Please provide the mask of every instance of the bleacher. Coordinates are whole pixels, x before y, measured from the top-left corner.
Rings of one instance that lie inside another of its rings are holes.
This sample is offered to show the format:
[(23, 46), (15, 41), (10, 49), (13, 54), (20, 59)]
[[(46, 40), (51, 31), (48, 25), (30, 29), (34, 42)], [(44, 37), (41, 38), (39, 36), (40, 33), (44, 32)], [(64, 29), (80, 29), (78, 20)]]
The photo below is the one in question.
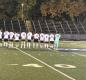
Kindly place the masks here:
[(6, 31), (6, 30), (15, 32), (19, 32), (26, 31), (26, 29), (25, 25), (23, 21), (19, 20), (15, 19), (17, 20), (4, 19), (6, 20), (0, 20), (0, 28), (2, 31)]
[[(60, 21), (55, 20), (45, 19), (40, 18), (40, 19), (35, 20), (37, 19), (33, 20), (32, 21), (32, 28), (33, 32), (42, 33), (40, 32), (47, 33), (53, 33), (68, 34), (86, 34), (86, 20), (83, 21), (85, 22), (78, 21), (80, 22), (76, 22), (64, 20)], [(18, 32), (27, 31), (27, 29), (26, 29), (24, 21), (16, 19), (17, 20), (4, 19), (6, 20), (0, 20), (0, 29), (2, 29), (2, 31), (7, 31), (5, 30), (16, 32), (17, 31)]]
[[(63, 36), (60, 37), (63, 39), (67, 39), (70, 40), (68, 39), (72, 40), (70, 39), (75, 40), (86, 40), (86, 19), (82, 22), (80, 21), (76, 22), (64, 20), (60, 21), (48, 19), (43, 19), (41, 18), (36, 20), (32, 20), (32, 32), (34, 33), (38, 32), (36, 33), (42, 33), (40, 32), (47, 33), (59, 33)], [(14, 20), (6, 19), (4, 20), (0, 20), (0, 29), (3, 31), (7, 31), (5, 30), (16, 32), (23, 32), (23, 31), (27, 32), (28, 31), (25, 25), (24, 21), (16, 19)]]
[(37, 20), (32, 20), (33, 28), (33, 32), (36, 32), (41, 33), (39, 32), (48, 33), (54, 33), (67, 34), (86, 34), (86, 26), (85, 28), (86, 24), (84, 21), (84, 23), (80, 21), (78, 22), (69, 21), (65, 20), (59, 21), (54, 20), (50, 20), (46, 19), (48, 20), (44, 19), (39, 19)]

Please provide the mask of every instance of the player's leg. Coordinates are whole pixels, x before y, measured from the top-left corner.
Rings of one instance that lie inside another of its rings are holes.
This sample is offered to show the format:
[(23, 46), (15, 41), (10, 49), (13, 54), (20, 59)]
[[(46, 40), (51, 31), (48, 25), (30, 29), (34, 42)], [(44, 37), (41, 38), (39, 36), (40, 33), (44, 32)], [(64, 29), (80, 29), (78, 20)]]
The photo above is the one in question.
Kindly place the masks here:
[(24, 39), (23, 44), (24, 48), (26, 48), (26, 41)]
[(39, 41), (39, 46), (41, 49), (41, 41)]
[(47, 45), (47, 44), (45, 41), (44, 46), (45, 49)]
[(9, 40), (8, 45), (9, 43), (8, 47), (11, 48), (11, 40)]
[(2, 43), (3, 41), (3, 47), (5, 47), (5, 38), (3, 37)]
[(57, 49), (59, 46), (59, 40), (56, 40), (54, 43), (54, 49)]
[(57, 49), (59, 46), (59, 41), (58, 39), (56, 46)]
[(53, 48), (54, 48), (54, 41), (50, 41), (50, 45), (49, 46)]
[(10, 45), (7, 47), (12, 48), (13, 48), (13, 39), (11, 39), (12, 40), (9, 40), (8, 44)]
[(44, 44), (43, 41), (40, 41), (39, 44), (40, 48), (41, 48), (45, 47), (42, 45)]
[(4, 46), (7, 47), (8, 47), (8, 43), (9, 45), (8, 40), (9, 39), (5, 39), (4, 42)]
[(23, 40), (20, 41), (21, 48), (23, 48)]
[(3, 43), (4, 48), (6, 46), (6, 42), (4, 38)]
[(46, 48), (50, 47), (49, 46), (49, 42), (46, 43)]
[(39, 42), (37, 38), (36, 44), (36, 48), (40, 47), (39, 46)]
[(31, 48), (31, 40), (28, 40), (27, 45), (27, 47)]
[(0, 39), (0, 47), (2, 47), (2, 39)]
[(20, 44), (19, 40), (15, 40), (15, 47), (19, 47), (19, 42)]
[(11, 44), (12, 49), (14, 47), (13, 43), (14, 41), (12, 39)]
[(33, 48), (35, 48), (36, 44), (36, 40), (34, 38), (33, 43)]

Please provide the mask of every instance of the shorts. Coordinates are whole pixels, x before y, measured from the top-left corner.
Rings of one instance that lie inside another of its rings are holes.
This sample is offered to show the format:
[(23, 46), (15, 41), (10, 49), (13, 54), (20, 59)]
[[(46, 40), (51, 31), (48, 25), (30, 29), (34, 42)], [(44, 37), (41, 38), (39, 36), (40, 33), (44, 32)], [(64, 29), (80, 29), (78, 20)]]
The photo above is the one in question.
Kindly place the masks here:
[(45, 43), (50, 43), (47, 41), (45, 41)]
[(44, 41), (40, 41), (40, 43), (44, 43)]
[(31, 42), (31, 40), (28, 40), (28, 42)]
[(19, 40), (15, 40), (15, 42), (19, 42)]
[(25, 39), (21, 39), (21, 41), (25, 41)]
[(38, 42), (38, 39), (34, 39), (34, 42)]
[(50, 41), (51, 44), (54, 44), (54, 41)]
[(5, 42), (9, 41), (7, 40), (9, 39), (4, 39)]
[(10, 39), (12, 40), (8, 40), (12, 42), (14, 40)]

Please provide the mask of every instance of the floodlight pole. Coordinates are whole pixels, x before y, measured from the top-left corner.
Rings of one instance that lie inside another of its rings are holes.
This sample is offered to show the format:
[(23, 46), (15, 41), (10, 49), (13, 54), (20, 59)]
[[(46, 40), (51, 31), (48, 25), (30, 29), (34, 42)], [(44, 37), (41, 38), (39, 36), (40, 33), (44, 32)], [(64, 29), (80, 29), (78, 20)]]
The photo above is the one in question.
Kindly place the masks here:
[(24, 3), (21, 4), (22, 8), (22, 17), (21, 15), (22, 19), (23, 21), (24, 19), (24, 12), (23, 14), (24, 10)]

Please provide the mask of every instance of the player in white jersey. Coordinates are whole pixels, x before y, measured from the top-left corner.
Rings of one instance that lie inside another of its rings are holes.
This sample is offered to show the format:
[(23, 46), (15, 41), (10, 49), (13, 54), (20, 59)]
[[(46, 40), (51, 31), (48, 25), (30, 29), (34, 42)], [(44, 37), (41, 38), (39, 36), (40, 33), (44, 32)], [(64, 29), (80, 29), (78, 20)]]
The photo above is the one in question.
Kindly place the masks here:
[(0, 47), (2, 47), (2, 31), (0, 29)]
[(54, 48), (54, 38), (55, 38), (54, 34), (51, 33), (49, 36), (50, 38), (50, 47)]
[(34, 34), (34, 39), (33, 48), (38, 48), (39, 44), (39, 34), (37, 33)]
[(32, 38), (32, 32), (28, 32), (27, 35), (27, 49), (28, 47), (31, 48), (31, 44)]
[(26, 44), (25, 46), (26, 38), (26, 32), (21, 32), (21, 48), (25, 48)]
[(9, 33), (10, 32), (6, 31), (4, 33), (4, 47), (8, 47), (8, 45)]
[(13, 44), (14, 32), (9, 32), (9, 48), (13, 48)]
[(14, 35), (15, 47), (19, 47), (19, 42), (20, 34), (16, 32), (15, 31)]
[(45, 48), (48, 48), (49, 46), (49, 34), (45, 34), (44, 36), (44, 40), (45, 44), (44, 43)]
[(44, 46), (44, 33), (40, 33), (39, 37), (40, 35), (40, 40), (39, 38), (40, 42), (40, 48), (43, 48)]

